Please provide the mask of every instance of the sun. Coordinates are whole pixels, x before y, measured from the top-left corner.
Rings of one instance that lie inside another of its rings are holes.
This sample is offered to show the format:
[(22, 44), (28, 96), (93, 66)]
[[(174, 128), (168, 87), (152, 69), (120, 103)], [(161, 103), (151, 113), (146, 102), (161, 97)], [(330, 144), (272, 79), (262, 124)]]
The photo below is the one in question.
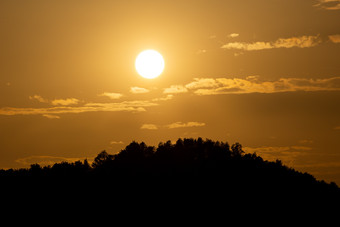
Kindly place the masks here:
[(135, 67), (138, 74), (145, 78), (150, 79), (156, 78), (157, 77), (163, 72), (165, 64), (164, 61), (163, 56), (158, 52), (154, 50), (145, 50), (140, 53), (137, 57), (135, 63)]

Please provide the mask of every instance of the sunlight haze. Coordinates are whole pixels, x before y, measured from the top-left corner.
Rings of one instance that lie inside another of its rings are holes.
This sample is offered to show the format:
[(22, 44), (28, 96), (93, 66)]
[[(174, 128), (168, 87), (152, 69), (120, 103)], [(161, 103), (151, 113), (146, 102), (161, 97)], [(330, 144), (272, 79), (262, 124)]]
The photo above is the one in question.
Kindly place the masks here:
[[(201, 137), (233, 143), (240, 142), (246, 152), (255, 152), (268, 160), (280, 159), (286, 165), (303, 172), (307, 171), (319, 179), (340, 183), (340, 1), (308, 0), (180, 0), (112, 1), (18, 0), (0, 2), (0, 65), (0, 169), (27, 168), (33, 163), (48, 165), (55, 162), (93, 159), (101, 150), (116, 154), (133, 140), (156, 146), (162, 141)], [(156, 66), (146, 67), (148, 61), (137, 63), (137, 56), (145, 50), (156, 50), (162, 58), (156, 58)]]

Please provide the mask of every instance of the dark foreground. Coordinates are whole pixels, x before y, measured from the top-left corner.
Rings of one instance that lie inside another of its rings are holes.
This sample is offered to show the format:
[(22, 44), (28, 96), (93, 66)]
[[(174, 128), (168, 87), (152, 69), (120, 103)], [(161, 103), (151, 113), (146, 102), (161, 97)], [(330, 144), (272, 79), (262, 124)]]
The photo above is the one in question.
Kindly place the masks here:
[(266, 161), (255, 154), (245, 154), (240, 144), (236, 143), (231, 146), (227, 143), (199, 139), (179, 139), (174, 145), (169, 141), (165, 143), (160, 143), (158, 147), (148, 146), (144, 143), (133, 142), (116, 155), (110, 155), (104, 151), (99, 154), (91, 165), (86, 160), (69, 163), (65, 162), (43, 167), (34, 163), (29, 169), (9, 170), (0, 170), (1, 189), (11, 196), (44, 200), (63, 198), (94, 199), (133, 202), (138, 200), (153, 201), (164, 204), (176, 201), (202, 201), (217, 202), (224, 204), (233, 200), (265, 200), (280, 203), (290, 201), (303, 204), (307, 201), (334, 203), (339, 199), (340, 191), (336, 184), (316, 180), (311, 174), (299, 172), (282, 164), (279, 160), (275, 162)]

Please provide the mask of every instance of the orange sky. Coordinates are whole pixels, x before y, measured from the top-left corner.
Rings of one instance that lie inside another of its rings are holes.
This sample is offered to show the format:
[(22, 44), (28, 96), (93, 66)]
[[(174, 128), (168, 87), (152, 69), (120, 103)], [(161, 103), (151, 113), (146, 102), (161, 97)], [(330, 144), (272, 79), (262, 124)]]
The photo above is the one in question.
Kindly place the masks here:
[[(102, 149), (112, 153), (117, 152), (133, 140), (144, 141), (150, 145), (157, 145), (160, 141), (175, 140), (180, 137), (199, 137), (241, 143), (247, 152), (254, 152), (270, 160), (281, 159), (283, 163), (302, 171), (307, 171), (322, 180), (340, 182), (340, 1), (316, 0), (233, 0), (112, 1), (106, 0), (91, 1), (87, 0), (72, 1), (14, 0), (0, 2), (0, 168), (20, 168), (36, 162), (44, 164), (95, 157)], [(166, 67), (162, 75), (152, 80), (144, 79), (136, 73), (134, 62), (137, 54), (146, 49), (155, 49), (163, 55)]]

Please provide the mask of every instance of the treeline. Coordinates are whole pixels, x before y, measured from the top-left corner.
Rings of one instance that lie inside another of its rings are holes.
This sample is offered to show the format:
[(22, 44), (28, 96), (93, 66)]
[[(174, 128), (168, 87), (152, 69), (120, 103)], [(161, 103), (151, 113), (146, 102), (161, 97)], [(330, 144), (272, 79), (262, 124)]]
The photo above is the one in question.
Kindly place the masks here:
[(170, 141), (160, 143), (158, 147), (148, 146), (143, 142), (132, 142), (117, 154), (109, 154), (105, 151), (100, 152), (91, 164), (87, 160), (70, 163), (66, 162), (56, 163), (51, 166), (42, 166), (33, 163), (28, 169), (6, 170), (0, 170), (0, 182), (6, 181), (31, 183), (54, 182), (58, 184), (66, 182), (74, 184), (105, 184), (110, 186), (132, 184), (146, 184), (155, 186), (156, 184), (181, 185), (194, 185), (201, 188), (214, 187), (225, 190), (267, 191), (288, 192), (339, 193), (339, 187), (334, 183), (328, 183), (316, 180), (313, 176), (307, 173), (302, 173), (286, 166), (279, 160), (273, 162), (264, 160), (255, 153), (251, 154), (243, 151), (241, 144), (236, 143), (231, 146), (226, 142), (213, 141), (208, 139), (197, 138), (199, 139), (178, 139), (175, 144)]

